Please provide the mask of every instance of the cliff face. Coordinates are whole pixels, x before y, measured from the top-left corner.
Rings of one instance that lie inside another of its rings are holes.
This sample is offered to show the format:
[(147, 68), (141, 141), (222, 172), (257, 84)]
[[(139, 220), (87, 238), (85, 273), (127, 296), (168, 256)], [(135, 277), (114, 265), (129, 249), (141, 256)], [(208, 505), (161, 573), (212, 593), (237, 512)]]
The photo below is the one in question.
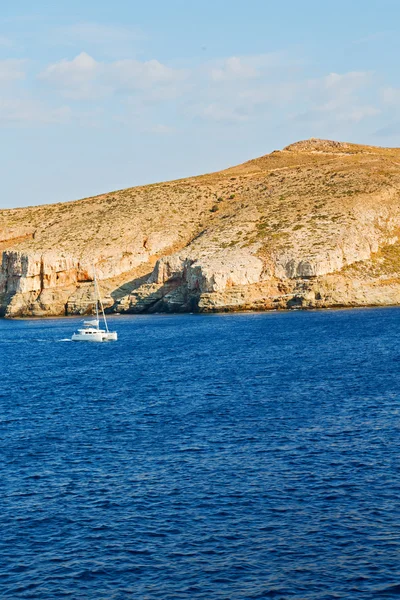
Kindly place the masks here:
[(109, 310), (119, 312), (202, 311), (394, 304), (400, 303), (400, 150), (378, 148), (320, 140), (307, 140), (231, 169), (200, 177), (124, 190), (69, 203), (0, 211), (0, 315), (8, 316), (83, 314), (93, 309), (91, 278), (94, 263)]

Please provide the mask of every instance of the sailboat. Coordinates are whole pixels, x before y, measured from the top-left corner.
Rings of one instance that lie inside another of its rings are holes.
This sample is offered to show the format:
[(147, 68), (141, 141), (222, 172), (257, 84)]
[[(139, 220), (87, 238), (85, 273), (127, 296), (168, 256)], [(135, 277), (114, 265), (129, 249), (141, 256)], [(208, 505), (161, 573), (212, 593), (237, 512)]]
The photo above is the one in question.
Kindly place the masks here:
[[(109, 330), (103, 304), (100, 293), (100, 291), (94, 267), (93, 268), (93, 274), (94, 288), (96, 299), (96, 319), (87, 320), (83, 321), (83, 327), (73, 334), (71, 340), (75, 341), (102, 342), (111, 341), (117, 341), (118, 337), (117, 332)], [(102, 318), (104, 322), (104, 329), (100, 329), (99, 308), (99, 304), (101, 310)]]

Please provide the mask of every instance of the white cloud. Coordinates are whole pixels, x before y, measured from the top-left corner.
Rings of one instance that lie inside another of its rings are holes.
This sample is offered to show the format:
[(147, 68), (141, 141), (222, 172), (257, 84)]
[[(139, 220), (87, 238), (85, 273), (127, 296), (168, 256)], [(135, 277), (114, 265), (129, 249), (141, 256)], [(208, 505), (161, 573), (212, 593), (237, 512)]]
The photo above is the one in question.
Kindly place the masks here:
[(361, 106), (355, 107), (350, 111), (347, 117), (350, 120), (354, 122), (359, 122), (366, 118), (373, 117), (379, 115), (382, 111), (378, 108), (370, 105)]
[(298, 122), (319, 124), (320, 127), (335, 123), (351, 123), (356, 124), (365, 119), (374, 117), (381, 113), (381, 108), (365, 102), (369, 96), (368, 89), (374, 82), (372, 72), (359, 72), (355, 71), (341, 74), (331, 73), (324, 77), (305, 82), (304, 89), (298, 89), (297, 100), (308, 107), (304, 112), (296, 114), (293, 118)]
[(239, 123), (258, 118), (269, 113), (273, 109), (280, 105), (289, 103), (293, 98), (297, 88), (295, 81), (295, 71), (297, 75), (299, 62), (296, 58), (292, 60), (285, 53), (278, 52), (257, 55), (241, 56), (234, 56), (205, 63), (192, 72), (189, 80), (190, 86), (187, 94), (191, 96), (185, 103), (185, 111), (193, 116), (212, 121)]
[(351, 91), (360, 87), (370, 82), (372, 74), (371, 72), (355, 71), (343, 74), (331, 73), (322, 79), (324, 84), (327, 89), (338, 89), (347, 91)]
[(220, 68), (211, 68), (211, 79), (215, 81), (222, 81), (239, 78), (242, 79), (257, 77), (258, 73), (257, 69), (247, 62), (247, 63), (240, 58), (236, 57), (230, 57), (224, 61), (224, 63)]
[[(215, 61), (211, 69), (210, 64), (204, 65), (210, 81), (207, 85), (197, 85), (196, 101), (193, 107), (193, 114), (212, 121), (221, 121), (241, 122), (266, 118), (273, 112), (281, 109), (283, 113), (294, 101), (299, 104), (303, 102), (314, 103), (315, 89), (319, 94), (326, 88), (334, 87), (336, 95), (341, 90), (349, 86), (349, 77), (333, 74), (325, 78), (313, 81), (307, 81), (299, 79), (299, 62), (297, 58), (292, 60), (282, 53), (272, 53), (253, 56), (237, 57), (231, 57), (221, 61)], [(321, 95), (321, 103), (328, 100)]]
[[(190, 71), (171, 67), (155, 59), (146, 61), (127, 59), (111, 61), (98, 61), (87, 53), (83, 52), (71, 60), (66, 59), (50, 65), (40, 74), (40, 78), (58, 93), (74, 99), (85, 99), (98, 105), (105, 98), (113, 98), (115, 113), (110, 115), (112, 120), (149, 133), (166, 134), (171, 132), (170, 127), (162, 125), (145, 125), (141, 123), (157, 123), (158, 118), (156, 104), (162, 104), (170, 109), (169, 101), (175, 101), (172, 110), (178, 115), (191, 119), (200, 118), (210, 122), (239, 124), (251, 121), (269, 120), (276, 125), (276, 116), (283, 121), (293, 120), (299, 123), (316, 124), (320, 126), (334, 123), (355, 124), (378, 115), (381, 109), (370, 101), (366, 92), (373, 82), (373, 73), (366, 71), (353, 71), (346, 73), (331, 73), (318, 79), (309, 80), (300, 77), (298, 58), (292, 60), (282, 53), (261, 54), (254, 56), (234, 56), (205, 63)], [(299, 106), (303, 108), (302, 112), (297, 111), (294, 117), (289, 117)]]
[[(284, 81), (289, 75), (286, 69), (290, 67), (290, 60), (282, 52), (240, 57), (230, 57), (205, 63), (192, 70), (171, 67), (155, 59), (146, 61), (131, 59), (111, 61), (98, 61), (87, 53), (83, 52), (70, 61), (66, 59), (50, 65), (40, 74), (39, 78), (64, 96), (75, 99), (85, 99), (98, 102), (104, 97), (123, 94), (139, 104), (144, 102), (149, 105), (173, 100), (183, 107), (184, 114), (214, 121), (224, 121), (241, 122), (282, 103), (287, 104), (295, 97), (297, 86), (292, 80)], [(298, 65), (298, 61), (294, 60), (292, 65)]]
[(131, 59), (109, 62), (99, 62), (83, 51), (71, 61), (66, 59), (48, 66), (39, 76), (40, 79), (57, 88), (69, 97), (78, 98), (89, 98), (136, 90), (154, 90), (158, 88), (167, 88), (175, 85), (186, 77), (186, 71), (179, 69), (174, 69), (163, 64), (156, 60), (151, 60), (143, 62)]
[(388, 105), (399, 106), (400, 104), (400, 88), (388, 87), (382, 90), (382, 98), (384, 103)]
[(49, 108), (32, 99), (9, 99), (0, 99), (0, 123), (5, 124), (66, 124), (71, 118), (72, 112), (69, 106), (63, 106), (56, 108)]
[(371, 74), (366, 71), (351, 71), (348, 73), (341, 74), (337, 73), (331, 73), (323, 78), (324, 83), (327, 88), (338, 87), (355, 88), (353, 87), (364, 83), (368, 78), (369, 80)]
[(287, 64), (287, 58), (281, 53), (269, 53), (265, 54), (244, 56), (239, 57), (235, 56), (229, 57), (222, 60), (214, 61), (208, 65), (211, 79), (215, 82), (224, 82), (229, 81), (251, 79), (264, 76), (266, 70)]
[(5, 60), (0, 60), (0, 83), (8, 82), (17, 80), (25, 78), (25, 73), (24, 66), (26, 61), (17, 59), (7, 59)]
[(154, 59), (144, 62), (131, 59), (119, 61), (103, 66), (104, 76), (114, 83), (115, 88), (134, 89), (140, 88), (143, 89), (159, 85), (163, 86), (173, 84), (184, 79), (186, 71), (171, 68)]
[(281, 82), (277, 83), (261, 83), (257, 86), (254, 86), (247, 89), (242, 89), (238, 92), (237, 96), (240, 101), (247, 106), (255, 108), (260, 105), (279, 105), (286, 104), (295, 99), (299, 89), (299, 85), (291, 82)]
[(64, 59), (56, 63), (49, 65), (39, 76), (40, 79), (64, 91), (66, 95), (75, 98), (81, 98), (90, 97), (93, 93), (96, 76), (99, 70), (99, 65), (93, 58), (84, 52), (83, 52), (70, 61)]
[(340, 121), (345, 121), (357, 123), (366, 118), (373, 117), (381, 113), (381, 110), (371, 105), (354, 105), (344, 106), (340, 103), (335, 102), (331, 102), (316, 108), (316, 112), (324, 113), (325, 115), (329, 115), (333, 120)]
[[(295, 122), (318, 127), (337, 123), (356, 124), (379, 115), (382, 107), (375, 102), (374, 74), (367, 71), (354, 71), (346, 73), (331, 73), (317, 79), (310, 80), (302, 76), (297, 58), (292, 61), (283, 53), (262, 54), (255, 56), (237, 56), (206, 62), (191, 70), (173, 67), (155, 59), (142, 61), (133, 58), (107, 61), (97, 59), (87, 52), (82, 52), (71, 59), (64, 59), (49, 65), (37, 76), (45, 85), (36, 94), (47, 99), (42, 102), (54, 106), (61, 104), (63, 108), (49, 110), (47, 121), (63, 122), (67, 119), (76, 119), (79, 112), (81, 123), (92, 124), (94, 112), (96, 122), (111, 122), (124, 124), (137, 130), (160, 135), (173, 133), (173, 119), (202, 120), (220, 124), (268, 123), (275, 128), (279, 122)], [(3, 106), (3, 120), (28, 121), (35, 118), (41, 122), (46, 122), (46, 117), (37, 107), (17, 103), (15, 111)], [(0, 80), (24, 77), (23, 61), (0, 61)], [(381, 95), (381, 103), (395, 103), (400, 93), (396, 88), (387, 88)], [(73, 103), (73, 111), (64, 107), (60, 96), (87, 102), (87, 110)], [(87, 29), (93, 36), (113, 34), (91, 26)], [(172, 123), (172, 127), (163, 124), (164, 120)]]

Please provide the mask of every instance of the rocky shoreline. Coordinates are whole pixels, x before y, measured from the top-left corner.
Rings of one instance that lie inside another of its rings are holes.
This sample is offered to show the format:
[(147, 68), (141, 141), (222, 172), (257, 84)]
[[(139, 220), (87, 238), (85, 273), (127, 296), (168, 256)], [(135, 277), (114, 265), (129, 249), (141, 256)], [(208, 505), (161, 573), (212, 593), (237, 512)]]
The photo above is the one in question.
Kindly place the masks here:
[(130, 189), (69, 203), (0, 211), (0, 317), (39, 317), (89, 314), (93, 308), (92, 263), (96, 268), (108, 312), (122, 313), (264, 311), (277, 309), (385, 306), (400, 304), (400, 150), (368, 147), (321, 140), (308, 140), (222, 172), (190, 179)]
[[(400, 278), (388, 277), (360, 277), (360, 273), (329, 273), (322, 276), (279, 279), (272, 277), (259, 281), (249, 281), (250, 277), (248, 271), (242, 276), (247, 281), (227, 284), (221, 272), (222, 284), (212, 275), (210, 281), (197, 266), (184, 266), (181, 270), (171, 268), (171, 264), (162, 258), (156, 264), (151, 273), (117, 285), (116, 280), (126, 280), (126, 274), (113, 279), (105, 279), (101, 282), (104, 304), (108, 313), (132, 314), (153, 313), (270, 311), (274, 310), (340, 308), (375, 306), (391, 306), (400, 304)], [(38, 273), (17, 277), (9, 277), (6, 283), (15, 282), (15, 291), (1, 296), (0, 316), (9, 318), (30, 317), (56, 317), (91, 314), (94, 308), (92, 280), (87, 272), (70, 268), (62, 272), (51, 273), (48, 263), (45, 267), (41, 261)], [(354, 271), (361, 270), (361, 262), (352, 266)], [(68, 267), (72, 264), (67, 261), (63, 264)], [(39, 285), (39, 289), (35, 289), (35, 283)]]

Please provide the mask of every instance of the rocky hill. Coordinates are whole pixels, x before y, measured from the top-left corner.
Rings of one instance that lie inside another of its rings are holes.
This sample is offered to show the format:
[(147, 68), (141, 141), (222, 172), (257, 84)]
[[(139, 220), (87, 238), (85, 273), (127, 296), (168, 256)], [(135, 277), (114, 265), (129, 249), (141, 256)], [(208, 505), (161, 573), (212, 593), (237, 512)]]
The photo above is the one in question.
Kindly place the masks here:
[(0, 275), (0, 315), (8, 316), (83, 314), (92, 310), (92, 263), (96, 266), (109, 311), (124, 312), (262, 310), (277, 308), (400, 304), (400, 149), (389, 149), (313, 139), (292, 144), (284, 149), (220, 172), (182, 180), (127, 189), (73, 202), (0, 211), (0, 251), (2, 255)]

